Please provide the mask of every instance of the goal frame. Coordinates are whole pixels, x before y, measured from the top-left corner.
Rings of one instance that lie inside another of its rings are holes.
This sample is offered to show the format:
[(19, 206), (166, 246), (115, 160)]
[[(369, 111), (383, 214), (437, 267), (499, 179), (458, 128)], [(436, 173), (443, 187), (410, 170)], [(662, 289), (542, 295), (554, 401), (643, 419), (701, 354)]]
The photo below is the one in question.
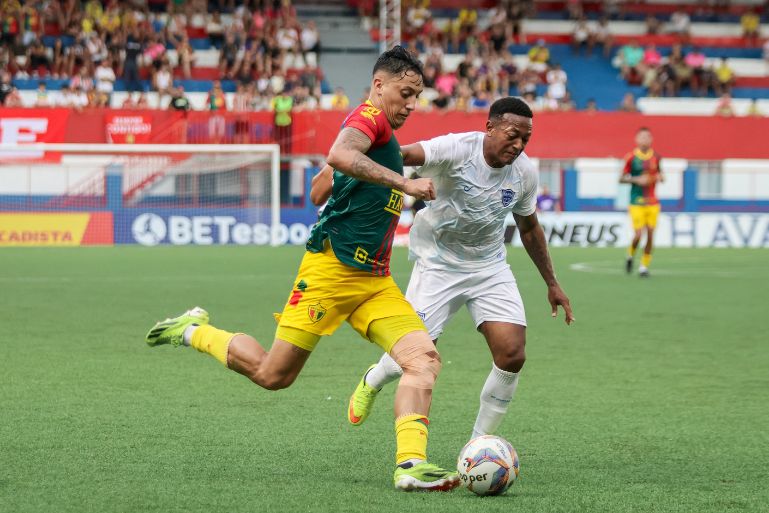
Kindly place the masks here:
[(3, 154), (36, 151), (34, 152), (74, 153), (78, 154), (111, 155), (182, 154), (186, 153), (207, 154), (220, 154), (255, 153), (270, 154), (270, 213), (271, 245), (278, 245), (276, 235), (280, 227), (281, 220), (280, 185), (280, 146), (276, 144), (132, 144), (97, 143), (92, 144), (80, 143), (30, 143), (28, 144), (0, 144), (0, 158)]

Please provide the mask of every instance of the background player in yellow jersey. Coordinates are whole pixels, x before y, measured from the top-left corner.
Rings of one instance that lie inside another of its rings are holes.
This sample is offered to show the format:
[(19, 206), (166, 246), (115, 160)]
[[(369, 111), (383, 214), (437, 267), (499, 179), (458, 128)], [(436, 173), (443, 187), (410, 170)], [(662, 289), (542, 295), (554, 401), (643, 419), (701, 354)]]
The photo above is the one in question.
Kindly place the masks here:
[(423, 87), (422, 64), (400, 46), (379, 56), (374, 67), (370, 98), (348, 115), (326, 161), (335, 169), (332, 196), (312, 232), (292, 290), (279, 320), (274, 342), (268, 352), (250, 335), (221, 330), (209, 325), (209, 313), (197, 307), (178, 317), (157, 323), (147, 334), (146, 341), (151, 346), (162, 344), (187, 345), (210, 354), (226, 366), (266, 389), (275, 390), (288, 387), (297, 377), (321, 336), (333, 333), (345, 320), (364, 337), (383, 348), (405, 370), (395, 398), (396, 464), (394, 483), (398, 489), (449, 490), (460, 484), (457, 473), (426, 462), (428, 418), (434, 384), (441, 367), (441, 360), (422, 322), (390, 276), (389, 263), (393, 239), (405, 193), (419, 199), (435, 199), (435, 190), (431, 179), (408, 179), (403, 176), (403, 160), (393, 130), (402, 126), (414, 108)]
[(635, 136), (636, 148), (625, 157), (625, 163), (619, 183), (631, 184), (629, 213), (631, 218), (634, 235), (626, 259), (626, 270), (628, 274), (632, 272), (635, 253), (640, 243), (642, 235), (646, 232), (646, 243), (639, 268), (639, 276), (644, 277), (649, 277), (649, 267), (652, 257), (654, 231), (660, 211), (660, 205), (655, 192), (656, 183), (664, 181), (660, 166), (661, 158), (651, 147), (653, 140), (651, 132), (647, 127), (640, 127)]

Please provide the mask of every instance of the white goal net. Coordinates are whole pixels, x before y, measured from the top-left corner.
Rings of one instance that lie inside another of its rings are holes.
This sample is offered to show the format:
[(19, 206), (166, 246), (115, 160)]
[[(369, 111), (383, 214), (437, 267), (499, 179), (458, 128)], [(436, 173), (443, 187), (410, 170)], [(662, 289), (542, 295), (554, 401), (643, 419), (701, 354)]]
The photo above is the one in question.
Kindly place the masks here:
[(278, 244), (281, 223), (280, 157), (278, 145), (154, 145), (84, 144), (32, 144), (28, 145), (0, 146), (0, 245), (62, 245), (132, 243), (147, 245), (170, 244)]

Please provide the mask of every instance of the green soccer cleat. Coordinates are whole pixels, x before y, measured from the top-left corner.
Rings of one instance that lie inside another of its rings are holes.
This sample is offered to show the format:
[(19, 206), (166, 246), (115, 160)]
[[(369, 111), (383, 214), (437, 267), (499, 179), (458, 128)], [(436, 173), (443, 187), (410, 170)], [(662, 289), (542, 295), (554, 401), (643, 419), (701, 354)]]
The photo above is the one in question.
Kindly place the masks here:
[(412, 466), (410, 468), (396, 467), (394, 475), (394, 484), (396, 489), (407, 491), (449, 491), (460, 485), (460, 479), (457, 471), (450, 471), (426, 462), (422, 462)]
[(361, 425), (366, 419), (370, 413), (379, 390), (372, 387), (365, 383), (365, 378), (369, 371), (377, 365), (375, 364), (369, 367), (360, 381), (349, 401), (348, 414), (348, 419), (351, 424), (355, 426)]
[(175, 318), (169, 318), (163, 321), (156, 323), (153, 327), (147, 334), (145, 339), (147, 344), (152, 347), (164, 344), (170, 344), (177, 347), (183, 344), (183, 335), (186, 328), (193, 324), (204, 325), (209, 324), (209, 315), (207, 311), (199, 307), (196, 307)]

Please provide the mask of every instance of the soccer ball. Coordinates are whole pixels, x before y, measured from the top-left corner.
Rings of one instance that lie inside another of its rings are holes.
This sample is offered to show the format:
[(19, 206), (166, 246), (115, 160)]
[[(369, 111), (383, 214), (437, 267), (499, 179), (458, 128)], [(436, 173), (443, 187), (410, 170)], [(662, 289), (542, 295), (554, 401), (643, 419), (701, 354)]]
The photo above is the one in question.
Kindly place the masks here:
[(482, 496), (503, 494), (513, 483), (519, 474), (519, 460), (516, 451), (508, 441), (500, 437), (489, 435), (483, 435), (468, 442), (461, 451), (457, 463), (457, 468), (463, 485), (476, 494)]

